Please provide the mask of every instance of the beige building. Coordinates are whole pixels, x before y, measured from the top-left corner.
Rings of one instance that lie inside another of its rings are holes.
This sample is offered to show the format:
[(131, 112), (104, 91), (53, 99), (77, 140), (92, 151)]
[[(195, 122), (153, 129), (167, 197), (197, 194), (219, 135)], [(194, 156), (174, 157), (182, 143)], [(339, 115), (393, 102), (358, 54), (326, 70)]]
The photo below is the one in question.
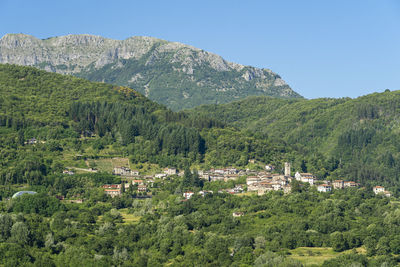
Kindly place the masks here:
[(121, 194), (121, 193), (120, 189), (105, 189), (104, 191), (106, 194), (112, 196), (110, 197), (120, 196)]
[(343, 189), (344, 187), (344, 181), (342, 180), (336, 180), (332, 182), (333, 188), (336, 189)]
[(383, 193), (385, 192), (385, 188), (382, 186), (377, 186), (373, 187), (373, 190), (375, 194)]
[(318, 185), (317, 188), (318, 191), (321, 192), (331, 192), (332, 190), (332, 189), (331, 185), (325, 184), (321, 184), (323, 185)]

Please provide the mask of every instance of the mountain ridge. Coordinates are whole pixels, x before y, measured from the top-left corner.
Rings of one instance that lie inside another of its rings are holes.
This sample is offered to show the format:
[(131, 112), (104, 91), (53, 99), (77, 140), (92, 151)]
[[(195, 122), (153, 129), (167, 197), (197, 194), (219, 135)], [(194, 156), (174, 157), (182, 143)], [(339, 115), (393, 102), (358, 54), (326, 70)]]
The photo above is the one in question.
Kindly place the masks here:
[(134, 36), (123, 40), (116, 40), (88, 34), (53, 37), (42, 40), (30, 35), (20, 34), (7, 34), (0, 39), (0, 63), (5, 63), (34, 66), (44, 70), (64, 74), (70, 74), (91, 80), (116, 84), (130, 87), (142, 93), (155, 101), (166, 105), (174, 110), (189, 108), (203, 104), (218, 103), (225, 103), (244, 98), (250, 95), (267, 95), (286, 98), (302, 98), (299, 94), (293, 91), (279, 75), (268, 69), (251, 67), (227, 61), (220, 56), (189, 45), (176, 42), (171, 42), (151, 37)]

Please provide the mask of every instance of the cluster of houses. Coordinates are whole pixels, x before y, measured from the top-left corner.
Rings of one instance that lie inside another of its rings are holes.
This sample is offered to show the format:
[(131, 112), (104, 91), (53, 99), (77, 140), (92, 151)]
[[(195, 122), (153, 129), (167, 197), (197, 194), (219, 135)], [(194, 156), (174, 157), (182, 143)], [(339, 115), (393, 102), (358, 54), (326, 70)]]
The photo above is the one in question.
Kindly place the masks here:
[(290, 183), (292, 178), (284, 175), (276, 174), (265, 174), (263, 175), (253, 176), (249, 176), (246, 180), (247, 187), (247, 191), (255, 191), (259, 194), (257, 195), (262, 195), (269, 191), (275, 191), (282, 190), (286, 193), (290, 193), (291, 189)]
[[(183, 193), (184, 200), (188, 200), (189, 199), (194, 195), (196, 194), (192, 191), (187, 191)], [(201, 191), (199, 191), (198, 194), (199, 195), (203, 197), (207, 196), (205, 195), (213, 194), (213, 191), (203, 190)]]
[(282, 190), (286, 193), (289, 193), (291, 191), (291, 187), (290, 182), (294, 179), (297, 181), (310, 184), (312, 186), (316, 186), (319, 192), (330, 192), (334, 189), (342, 189), (346, 188), (359, 187), (359, 184), (353, 181), (336, 180), (332, 182), (330, 181), (322, 181), (322, 184), (317, 184), (320, 183), (312, 173), (302, 173), (296, 172), (293, 178), (290, 174), (290, 163), (285, 162), (284, 175), (279, 174), (267, 173), (260, 173), (256, 176), (248, 176), (247, 181), (248, 191), (257, 191), (259, 196), (269, 191), (277, 191)]
[(291, 190), (290, 182), (292, 181), (292, 177), (290, 175), (290, 164), (285, 162), (285, 171), (284, 175), (280, 174), (276, 174), (269, 172), (258, 172), (256, 175), (248, 176), (246, 180), (247, 188), (248, 191), (257, 191), (258, 195), (262, 195), (269, 191), (277, 191), (282, 190), (286, 193), (289, 193)]
[[(219, 193), (238, 194), (243, 192), (244, 190), (244, 185), (239, 184), (234, 187), (235, 188), (225, 189), (219, 190), (218, 193)], [(183, 196), (186, 201), (187, 200), (191, 198), (195, 193), (191, 191), (187, 191), (183, 193)], [(199, 191), (198, 194), (203, 197), (209, 194), (213, 194), (213, 191), (201, 190), (203, 191)]]
[(153, 176), (146, 176), (140, 175), (139, 171), (135, 170), (131, 170), (130, 168), (126, 167), (116, 167), (112, 170), (113, 175), (123, 176), (129, 182), (121, 184), (107, 184), (102, 186), (106, 194), (112, 196), (110, 197), (120, 196), (123, 191), (122, 186), (126, 190), (128, 190), (130, 186), (134, 186), (137, 185), (137, 192), (141, 192), (143, 193), (148, 192), (149, 188), (153, 186), (154, 182), (154, 178), (164, 178), (168, 176), (178, 174), (177, 169), (175, 168), (165, 168), (163, 173), (160, 173)]
[(247, 175), (249, 174), (249, 170), (239, 170), (235, 168), (231, 167), (230, 168), (218, 169), (211, 169), (207, 171), (200, 170), (198, 173), (200, 178), (204, 179), (207, 181), (223, 181), (227, 182), (229, 180), (236, 180), (241, 176)]
[[(247, 185), (247, 191), (257, 192), (258, 195), (262, 195), (269, 191), (283, 191), (285, 194), (291, 192), (291, 184), (292, 180), (310, 184), (312, 186), (316, 186), (318, 192), (330, 192), (334, 189), (356, 188), (360, 185), (353, 181), (338, 180), (330, 181), (318, 181), (312, 173), (302, 173), (296, 172), (293, 178), (291, 175), (291, 168), (290, 163), (286, 162), (284, 168), (284, 174), (271, 173), (275, 167), (267, 165), (265, 171), (245, 170), (241, 170), (231, 167), (220, 169), (211, 169), (207, 171), (200, 170), (198, 173), (200, 178), (210, 181), (223, 181), (236, 180), (242, 176), (247, 176), (246, 185), (237, 185), (233, 188), (221, 190), (218, 193), (224, 193), (236, 194), (244, 192)], [(113, 175), (125, 176), (130, 183), (124, 183), (126, 189), (133, 185), (138, 184), (137, 192), (148, 192), (148, 183), (153, 184), (155, 178), (163, 179), (172, 175), (183, 175), (183, 173), (179, 173), (176, 168), (165, 168), (162, 173), (155, 174), (154, 176), (140, 176), (138, 171), (132, 170), (126, 167), (116, 167), (113, 171)], [(105, 193), (113, 197), (121, 195), (121, 184), (114, 185), (103, 185)], [(390, 197), (391, 193), (381, 186), (375, 186), (373, 190), (375, 194), (383, 194)], [(182, 193), (185, 200), (190, 199), (194, 194), (194, 192), (189, 191)], [(212, 194), (212, 191), (201, 191), (197, 194), (204, 196), (207, 194)], [(130, 177), (134, 180), (129, 180)]]
[(331, 192), (333, 188), (334, 189), (354, 188), (360, 187), (359, 186), (359, 184), (353, 181), (335, 180), (333, 181), (323, 181), (323, 184), (321, 184), (317, 185), (317, 190), (320, 192)]
[(72, 175), (76, 174), (72, 171), (67, 169), (66, 169), (63, 171), (63, 174)]
[(122, 166), (124, 167), (116, 167), (114, 168), (112, 173), (113, 175), (126, 176), (139, 176), (139, 171), (135, 170), (131, 170), (130, 168), (126, 167)]
[(36, 138), (33, 138), (29, 139), (23, 143), (26, 144), (33, 145), (38, 143), (38, 142)]
[(134, 177), (139, 178), (137, 177), (147, 178), (165, 178), (165, 177), (178, 174), (178, 172), (176, 168), (165, 168), (162, 173), (155, 174), (154, 177), (152, 176), (141, 176), (138, 170), (131, 170), (130, 168), (126, 167), (122, 166), (124, 167), (115, 167), (112, 172), (114, 176), (115, 175), (127, 177)]
[(43, 141), (39, 141), (35, 138), (32, 138), (27, 140), (23, 143), (26, 145), (34, 145), (40, 142), (41, 143), (43, 144), (47, 142)]
[(137, 185), (137, 192), (147, 192), (149, 187), (153, 186), (154, 182), (154, 180), (150, 179), (148, 180), (133, 180), (128, 183), (116, 184), (107, 184), (102, 186), (103, 189), (106, 194), (111, 196), (112, 197), (119, 196), (122, 194), (123, 190), (129, 190), (130, 187), (133, 186)]

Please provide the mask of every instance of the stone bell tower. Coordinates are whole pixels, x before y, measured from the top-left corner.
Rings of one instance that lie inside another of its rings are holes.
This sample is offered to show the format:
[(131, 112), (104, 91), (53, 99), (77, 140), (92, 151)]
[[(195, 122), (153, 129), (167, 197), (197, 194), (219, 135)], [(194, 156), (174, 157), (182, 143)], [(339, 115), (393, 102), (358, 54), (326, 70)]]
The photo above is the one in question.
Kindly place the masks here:
[(290, 177), (291, 171), (291, 164), (289, 162), (285, 162), (284, 169), (284, 174), (286, 177)]

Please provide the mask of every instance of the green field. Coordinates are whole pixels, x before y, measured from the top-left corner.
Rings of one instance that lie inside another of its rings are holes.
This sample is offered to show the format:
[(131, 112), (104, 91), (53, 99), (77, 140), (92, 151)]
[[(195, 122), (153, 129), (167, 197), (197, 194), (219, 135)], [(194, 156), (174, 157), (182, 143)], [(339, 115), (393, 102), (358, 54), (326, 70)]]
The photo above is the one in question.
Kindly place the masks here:
[(140, 220), (141, 216), (136, 216), (130, 213), (128, 213), (128, 209), (126, 208), (124, 209), (119, 209), (118, 212), (122, 215), (124, 223), (125, 224), (138, 223)]
[[(349, 250), (341, 252), (335, 252), (332, 248), (328, 247), (300, 247), (289, 251), (292, 254), (288, 257), (301, 261), (305, 266), (321, 266), (324, 261), (334, 258), (346, 253), (350, 253), (354, 250)], [(357, 248), (356, 251), (363, 254), (365, 253), (365, 248)]]

